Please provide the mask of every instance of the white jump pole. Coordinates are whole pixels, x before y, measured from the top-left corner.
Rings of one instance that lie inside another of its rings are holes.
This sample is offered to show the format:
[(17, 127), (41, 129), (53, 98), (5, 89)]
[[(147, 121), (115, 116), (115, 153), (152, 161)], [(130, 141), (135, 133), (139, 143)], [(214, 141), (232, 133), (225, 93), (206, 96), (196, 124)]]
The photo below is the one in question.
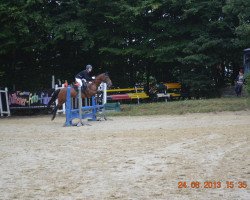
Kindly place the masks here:
[(103, 83), (103, 105), (107, 103), (107, 84), (105, 83)]
[(83, 125), (82, 118), (82, 99), (81, 90), (81, 86), (79, 86), (78, 89), (78, 97), (79, 105), (78, 103), (79, 109), (78, 107), (79, 111), (79, 121), (77, 125), (78, 126), (82, 126)]
[[(7, 116), (10, 116), (9, 99), (8, 101), (8, 90), (6, 86), (5, 90), (0, 90), (0, 112), (2, 117), (4, 114), (7, 114)], [(1, 93), (5, 93), (6, 105), (6, 111), (3, 111), (3, 106), (2, 97)]]
[(52, 89), (55, 89), (55, 77), (56, 76), (52, 75)]
[[(61, 113), (66, 114), (65, 102), (62, 106), (62, 109), (58, 109), (57, 112), (58, 113), (63, 112)], [(63, 83), (62, 87), (58, 87), (57, 83), (55, 86), (55, 90), (64, 88), (65, 87)], [(56, 99), (56, 106), (58, 103), (58, 99)]]

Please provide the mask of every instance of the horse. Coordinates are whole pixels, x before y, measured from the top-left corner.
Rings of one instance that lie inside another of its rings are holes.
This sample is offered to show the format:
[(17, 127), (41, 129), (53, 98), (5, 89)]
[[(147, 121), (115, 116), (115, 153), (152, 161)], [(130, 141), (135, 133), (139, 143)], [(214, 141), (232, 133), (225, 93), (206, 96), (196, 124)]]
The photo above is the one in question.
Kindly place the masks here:
[[(84, 100), (84, 98), (89, 98), (93, 96), (97, 93), (98, 88), (102, 82), (106, 83), (108, 88), (109, 87), (112, 86), (112, 82), (110, 78), (109, 77), (108, 73), (103, 73), (99, 75), (92, 81), (92, 83), (87, 84), (87, 86), (84, 92), (81, 92), (81, 96)], [(55, 119), (58, 108), (59, 108), (66, 102), (67, 92), (67, 88), (61, 88), (63, 89), (58, 89), (53, 93), (51, 98), (47, 106), (48, 110), (49, 109), (52, 103), (56, 101), (56, 99), (58, 99), (58, 103), (54, 108), (52, 111), (53, 116), (52, 116), (51, 120), (53, 120)], [(70, 96), (73, 98), (77, 97), (78, 93), (78, 88), (77, 86), (70, 88)]]

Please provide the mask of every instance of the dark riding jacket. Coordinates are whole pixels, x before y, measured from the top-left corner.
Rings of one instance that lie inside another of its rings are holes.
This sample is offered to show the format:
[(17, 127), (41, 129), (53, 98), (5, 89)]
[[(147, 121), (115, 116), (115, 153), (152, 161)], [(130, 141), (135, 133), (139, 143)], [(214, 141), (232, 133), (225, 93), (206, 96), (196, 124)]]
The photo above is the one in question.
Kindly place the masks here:
[(92, 81), (93, 80), (92, 77), (91, 78), (89, 74), (91, 74), (86, 70), (84, 70), (80, 72), (75, 76), (75, 78), (84, 79), (87, 81)]
[(244, 76), (242, 76), (238, 75), (235, 81), (236, 81), (237, 84), (241, 85), (245, 84), (245, 80)]

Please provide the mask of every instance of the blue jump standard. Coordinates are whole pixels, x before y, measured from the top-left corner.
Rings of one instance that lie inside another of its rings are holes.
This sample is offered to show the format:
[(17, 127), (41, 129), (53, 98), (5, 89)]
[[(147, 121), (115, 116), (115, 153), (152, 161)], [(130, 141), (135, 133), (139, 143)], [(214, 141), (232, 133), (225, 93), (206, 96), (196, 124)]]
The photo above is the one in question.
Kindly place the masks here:
[[(73, 119), (78, 119), (81, 121), (77, 124), (82, 124), (81, 120), (84, 119), (92, 119), (90, 120), (94, 121), (98, 120), (96, 118), (97, 109), (99, 109), (103, 108), (103, 105), (96, 105), (95, 98), (94, 96), (91, 98), (92, 106), (85, 106), (81, 107), (81, 113), (84, 113), (81, 117), (79, 113), (80, 111), (79, 107), (78, 109), (72, 109), (71, 106), (71, 98), (70, 91), (71, 87), (69, 85), (67, 88), (66, 106), (66, 119), (65, 126), (71, 126), (76, 125), (72, 123)], [(79, 102), (83, 100), (82, 99), (79, 94)], [(88, 112), (86, 114), (86, 111), (90, 111)], [(79, 92), (81, 92), (80, 90)]]

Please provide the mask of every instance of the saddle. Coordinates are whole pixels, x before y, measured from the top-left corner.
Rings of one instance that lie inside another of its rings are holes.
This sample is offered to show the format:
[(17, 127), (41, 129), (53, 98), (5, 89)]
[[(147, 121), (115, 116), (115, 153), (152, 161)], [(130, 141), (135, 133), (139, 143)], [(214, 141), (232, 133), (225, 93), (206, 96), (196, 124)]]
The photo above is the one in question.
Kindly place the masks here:
[[(83, 81), (83, 85), (81, 87), (81, 91), (83, 94), (86, 90), (89, 83), (84, 83)], [(73, 87), (78, 93), (78, 89), (80, 85), (80, 84), (76, 82), (77, 83), (74, 83)]]

